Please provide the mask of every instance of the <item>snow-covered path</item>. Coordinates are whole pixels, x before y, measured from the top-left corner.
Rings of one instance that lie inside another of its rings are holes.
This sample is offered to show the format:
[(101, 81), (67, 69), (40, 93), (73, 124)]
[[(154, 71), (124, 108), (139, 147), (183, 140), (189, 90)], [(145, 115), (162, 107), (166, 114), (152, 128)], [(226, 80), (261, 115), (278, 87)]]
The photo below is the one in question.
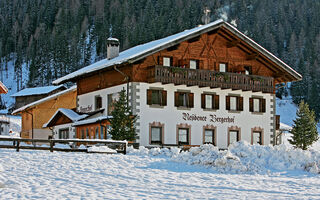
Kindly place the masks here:
[(222, 174), (202, 166), (197, 166), (174, 162), (166, 157), (143, 155), (114, 155), (98, 154), (50, 152), (44, 151), (27, 151), (15, 152), (14, 150), (0, 149), (0, 165), (4, 167), (4, 172), (0, 173), (6, 179), (4, 188), (0, 188), (0, 199), (247, 199), (320, 199), (320, 180), (319, 175), (298, 171), (292, 171), (268, 175), (230, 174)]

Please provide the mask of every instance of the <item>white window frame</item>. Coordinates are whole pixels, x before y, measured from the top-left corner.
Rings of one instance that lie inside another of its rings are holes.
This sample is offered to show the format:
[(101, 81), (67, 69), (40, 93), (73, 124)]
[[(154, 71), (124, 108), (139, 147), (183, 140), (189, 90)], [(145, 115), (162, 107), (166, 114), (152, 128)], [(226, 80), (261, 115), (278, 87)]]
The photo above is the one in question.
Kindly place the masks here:
[(197, 69), (197, 61), (195, 60), (190, 60), (190, 69)]
[(235, 130), (230, 130), (229, 133), (229, 144), (231, 144), (235, 142), (238, 142), (238, 136), (239, 138), (238, 134), (239, 136), (239, 131)]
[(227, 69), (225, 68), (227, 67), (226, 63), (219, 63), (219, 72), (226, 72)]
[[(215, 137), (214, 139), (215, 134), (214, 131), (216, 130), (212, 129), (205, 129), (204, 138), (205, 136), (204, 141), (204, 143), (207, 143), (214, 144), (214, 141)], [(206, 138), (207, 134), (205, 134), (209, 132), (211, 132), (211, 140), (209, 141), (206, 140), (207, 136)]]
[(173, 58), (169, 57), (163, 57), (163, 66), (165, 66), (170, 67), (171, 65), (171, 59)]
[[(151, 139), (151, 144), (162, 144), (162, 127), (156, 126), (151, 126), (151, 135), (150, 133)], [(158, 139), (160, 140), (153, 140), (154, 137), (152, 136), (154, 136), (153, 132), (154, 134), (153, 130), (154, 130), (158, 129), (159, 132), (155, 134), (159, 134), (159, 135)]]
[(213, 101), (213, 95), (209, 94), (205, 94), (205, 108), (208, 109), (213, 109), (212, 105)]

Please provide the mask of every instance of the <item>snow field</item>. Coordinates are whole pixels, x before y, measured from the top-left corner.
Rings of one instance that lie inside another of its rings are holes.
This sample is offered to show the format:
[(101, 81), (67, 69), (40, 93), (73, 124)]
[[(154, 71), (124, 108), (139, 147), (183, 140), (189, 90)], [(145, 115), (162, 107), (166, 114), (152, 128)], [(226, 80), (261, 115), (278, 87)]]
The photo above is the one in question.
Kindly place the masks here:
[[(25, 151), (17, 152), (7, 149), (0, 149), (0, 162), (4, 169), (3, 175), (6, 179), (4, 187), (0, 189), (0, 199), (129, 199), (268, 199), (320, 199), (320, 184), (319, 175), (301, 171), (285, 171), (280, 173), (260, 174), (249, 174), (221, 173), (210, 167), (205, 167), (198, 165), (189, 165), (182, 161), (172, 161), (173, 157), (179, 160), (179, 156), (186, 157), (186, 153), (179, 153), (177, 148), (170, 151), (166, 149), (161, 149), (158, 155), (159, 149), (148, 150), (141, 147), (141, 150), (132, 151), (127, 155), (117, 154), (113, 155), (101, 154), (74, 153), (39, 151)], [(200, 155), (198, 151), (192, 150), (189, 155)]]

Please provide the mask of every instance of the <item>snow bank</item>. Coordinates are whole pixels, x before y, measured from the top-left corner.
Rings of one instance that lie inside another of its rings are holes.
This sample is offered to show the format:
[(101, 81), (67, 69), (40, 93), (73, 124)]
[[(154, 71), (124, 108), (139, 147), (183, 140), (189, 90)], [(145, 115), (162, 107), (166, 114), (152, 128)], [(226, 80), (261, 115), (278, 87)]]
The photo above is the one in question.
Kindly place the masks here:
[(225, 151), (219, 151), (217, 147), (210, 145), (203, 145), (199, 147), (194, 147), (189, 150), (191, 151), (181, 151), (177, 148), (169, 149), (162, 149), (158, 148), (148, 149), (141, 147), (138, 151), (131, 148), (128, 149), (129, 154), (148, 155), (161, 155), (170, 157), (172, 161), (179, 162), (185, 162), (191, 165), (201, 165), (213, 168), (215, 170), (224, 173), (231, 173), (268, 174), (273, 171), (302, 170), (317, 174), (320, 174), (320, 152), (316, 151), (304, 151), (299, 149), (295, 149), (283, 145), (272, 147), (274, 146), (269, 146), (251, 145), (245, 141), (241, 141), (230, 146), (229, 150)]
[(91, 146), (93, 147), (89, 147), (87, 151), (91, 153), (110, 153), (114, 154), (112, 153), (117, 153), (117, 151), (106, 146)]

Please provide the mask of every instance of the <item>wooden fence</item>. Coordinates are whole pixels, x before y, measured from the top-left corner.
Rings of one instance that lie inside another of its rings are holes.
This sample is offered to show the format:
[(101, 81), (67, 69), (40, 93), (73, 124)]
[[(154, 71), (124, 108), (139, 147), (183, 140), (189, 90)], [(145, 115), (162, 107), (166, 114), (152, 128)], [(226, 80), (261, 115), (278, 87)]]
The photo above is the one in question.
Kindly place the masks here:
[[(12, 145), (5, 144), (7, 145), (0, 144), (0, 148), (11, 148), (15, 149), (18, 153), (20, 149), (41, 150), (50, 150), (50, 152), (56, 151), (73, 152), (88, 152), (88, 149), (76, 148), (72, 147), (68, 148), (59, 148), (55, 147), (55, 144), (72, 144), (72, 146), (79, 146), (80, 144), (84, 144), (89, 145), (87, 144), (98, 145), (96, 144), (110, 146), (114, 149), (119, 153), (127, 154), (126, 153), (127, 143), (126, 141), (116, 141), (106, 140), (84, 139), (48, 139), (50, 140), (42, 139), (35, 139), (13, 138), (0, 138), (0, 141), (3, 141), (12, 142)], [(50, 145), (49, 146), (49, 147), (42, 146), (38, 146), (36, 145), (37, 143), (46, 144)], [(26, 145), (21, 145), (22, 142), (26, 143)]]

